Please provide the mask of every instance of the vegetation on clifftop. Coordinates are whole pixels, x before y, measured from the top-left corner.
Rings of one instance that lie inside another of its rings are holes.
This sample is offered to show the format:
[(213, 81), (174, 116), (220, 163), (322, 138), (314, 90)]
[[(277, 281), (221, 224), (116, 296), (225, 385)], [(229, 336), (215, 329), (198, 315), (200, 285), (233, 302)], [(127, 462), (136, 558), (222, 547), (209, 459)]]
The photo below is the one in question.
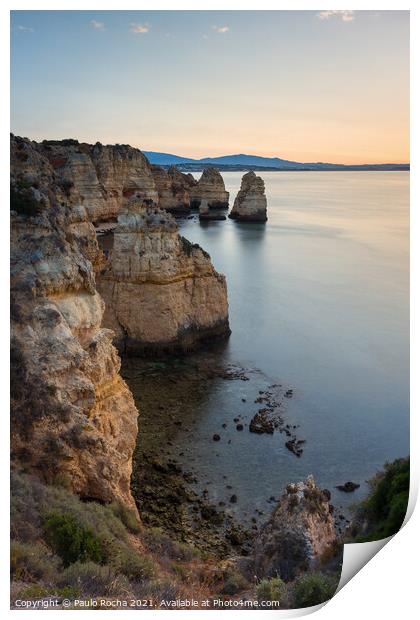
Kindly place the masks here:
[(407, 509), (409, 496), (410, 472), (410, 459), (407, 457), (385, 464), (384, 469), (373, 477), (369, 482), (371, 491), (366, 500), (358, 507), (355, 518), (352, 533), (355, 538), (356, 542), (362, 542), (380, 540), (398, 532), (404, 521)]

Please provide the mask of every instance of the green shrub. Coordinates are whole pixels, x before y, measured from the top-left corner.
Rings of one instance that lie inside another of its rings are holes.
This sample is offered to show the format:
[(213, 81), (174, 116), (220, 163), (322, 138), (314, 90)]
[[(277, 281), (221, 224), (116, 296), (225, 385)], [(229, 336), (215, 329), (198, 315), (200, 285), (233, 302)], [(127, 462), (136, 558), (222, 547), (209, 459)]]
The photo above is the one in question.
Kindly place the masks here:
[(122, 552), (120, 561), (118, 561), (117, 567), (128, 579), (135, 581), (143, 581), (147, 579), (150, 579), (154, 576), (155, 568), (154, 564), (150, 558), (143, 556), (128, 548)]
[(185, 565), (184, 564), (174, 561), (170, 563), (170, 567), (174, 574), (178, 576), (182, 582), (188, 582), (191, 576), (191, 572), (189, 568)]
[(133, 510), (125, 506), (120, 502), (114, 502), (109, 506), (117, 518), (119, 518), (126, 527), (131, 533), (135, 534), (140, 533), (141, 529), (139, 521)]
[(24, 543), (12, 540), (10, 550), (10, 563), (11, 577), (16, 580), (27, 581), (34, 581), (38, 580), (49, 581), (54, 577), (61, 563), (58, 557), (48, 554), (47, 549), (38, 543)]
[(46, 588), (38, 584), (34, 584), (24, 589), (19, 592), (19, 596), (23, 599), (38, 599), (43, 598), (48, 596), (49, 592)]
[(245, 589), (249, 586), (248, 581), (244, 578), (242, 574), (236, 571), (232, 571), (227, 577), (224, 583), (223, 587), (221, 591), (224, 594), (232, 595), (237, 593)]
[(102, 562), (104, 557), (100, 540), (95, 536), (91, 530), (79, 524), (74, 517), (68, 514), (51, 513), (45, 517), (44, 525), (47, 542), (52, 548), (61, 558), (65, 567), (77, 561), (84, 562), (90, 560), (94, 562)]
[(330, 576), (325, 575), (321, 573), (309, 573), (297, 579), (293, 585), (293, 600), (295, 608), (301, 608), (313, 606), (324, 602), (332, 598), (338, 585), (338, 581)]
[(174, 600), (178, 598), (183, 598), (184, 592), (177, 582), (166, 579), (156, 579), (141, 585), (139, 589), (134, 586), (134, 589), (138, 598), (151, 599), (158, 604), (162, 600)]
[(256, 589), (257, 597), (259, 602), (264, 601), (278, 601), (283, 604), (285, 604), (287, 596), (287, 587), (281, 578), (276, 577), (269, 579), (264, 579), (259, 582)]
[(130, 585), (128, 581), (124, 576), (118, 575), (112, 567), (108, 566), (102, 566), (90, 561), (86, 562), (76, 562), (67, 567), (57, 578), (57, 585), (69, 588), (78, 596), (88, 595), (91, 596), (103, 596), (110, 595), (125, 594), (130, 592)]
[(363, 507), (371, 530), (367, 536), (357, 539), (362, 541), (383, 539), (394, 534), (401, 528), (406, 514), (409, 496), (410, 470), (410, 463), (409, 458), (395, 460), (395, 462), (385, 464), (384, 471), (373, 478), (370, 482), (372, 490)]
[(160, 528), (154, 527), (145, 530), (143, 538), (150, 551), (162, 557), (188, 562), (201, 556), (200, 551), (190, 544), (175, 541), (165, 532)]

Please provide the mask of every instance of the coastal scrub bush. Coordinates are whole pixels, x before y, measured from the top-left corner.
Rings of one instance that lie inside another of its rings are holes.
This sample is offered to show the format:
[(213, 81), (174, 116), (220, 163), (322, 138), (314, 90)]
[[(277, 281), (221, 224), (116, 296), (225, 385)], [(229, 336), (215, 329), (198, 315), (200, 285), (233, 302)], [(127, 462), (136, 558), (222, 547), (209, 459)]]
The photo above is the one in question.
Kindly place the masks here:
[(233, 595), (247, 588), (249, 584), (243, 575), (237, 571), (232, 571), (227, 577), (223, 585), (221, 592), (223, 594)]
[(137, 582), (147, 580), (154, 577), (155, 570), (155, 566), (150, 558), (132, 550), (127, 547), (120, 555), (120, 558), (116, 564), (117, 568), (129, 579)]
[(86, 562), (76, 562), (67, 567), (57, 578), (57, 585), (70, 588), (79, 596), (94, 596), (119, 595), (130, 592), (130, 585), (127, 579), (123, 576), (117, 574), (113, 567), (99, 565), (91, 561)]
[(44, 525), (47, 542), (52, 548), (61, 558), (65, 567), (77, 561), (84, 562), (91, 560), (95, 562), (103, 562), (104, 556), (100, 540), (96, 537), (90, 529), (82, 526), (70, 515), (66, 514), (50, 513), (45, 519)]
[(141, 528), (138, 519), (135, 514), (133, 510), (124, 505), (120, 502), (114, 501), (116, 502), (111, 503), (110, 507), (116, 517), (122, 521), (122, 522), (131, 533), (136, 534), (140, 532)]
[(147, 599), (151, 599), (156, 603), (162, 600), (174, 600), (185, 597), (185, 593), (178, 582), (167, 579), (156, 579), (143, 584), (142, 583), (139, 589), (135, 584), (134, 587), (137, 597)]
[(322, 603), (332, 598), (339, 582), (331, 576), (316, 572), (306, 574), (296, 580), (293, 585), (293, 598), (294, 608), (301, 608), (308, 607)]
[(174, 540), (160, 528), (156, 527), (152, 527), (144, 532), (144, 540), (149, 550), (163, 558), (174, 559), (180, 561), (191, 561), (200, 557), (200, 551), (193, 546), (186, 543), (178, 542)]
[(278, 601), (283, 607), (286, 603), (288, 590), (286, 585), (281, 578), (277, 577), (269, 579), (264, 579), (259, 582), (256, 589), (257, 596), (258, 602), (265, 601)]
[(369, 523), (370, 532), (365, 536), (357, 538), (360, 542), (378, 540), (395, 534), (401, 527), (406, 514), (409, 496), (410, 472), (410, 461), (408, 457), (404, 459), (398, 459), (391, 463), (386, 464), (383, 471), (376, 475), (370, 482), (371, 492), (367, 500), (362, 505), (362, 510)]
[(67, 138), (68, 139), (56, 140), (52, 139), (50, 140), (44, 139), (42, 142), (43, 145), (62, 146), (75, 146), (79, 145), (79, 141), (77, 139)]
[(59, 568), (61, 563), (58, 557), (51, 555), (45, 547), (37, 543), (24, 543), (12, 540), (10, 550), (10, 563), (11, 577), (16, 580), (23, 581), (35, 581), (39, 580), (46, 581), (51, 581)]

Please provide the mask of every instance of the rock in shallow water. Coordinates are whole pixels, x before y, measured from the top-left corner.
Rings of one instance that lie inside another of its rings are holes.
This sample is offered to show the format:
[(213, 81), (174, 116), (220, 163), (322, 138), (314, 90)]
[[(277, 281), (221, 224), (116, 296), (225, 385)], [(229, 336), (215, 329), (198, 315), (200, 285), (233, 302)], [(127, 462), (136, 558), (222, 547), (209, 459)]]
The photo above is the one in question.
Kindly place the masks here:
[(340, 485), (336, 486), (337, 489), (344, 492), (349, 493), (354, 491), (360, 487), (360, 484), (352, 482), (353, 481), (349, 481), (344, 484), (345, 485)]

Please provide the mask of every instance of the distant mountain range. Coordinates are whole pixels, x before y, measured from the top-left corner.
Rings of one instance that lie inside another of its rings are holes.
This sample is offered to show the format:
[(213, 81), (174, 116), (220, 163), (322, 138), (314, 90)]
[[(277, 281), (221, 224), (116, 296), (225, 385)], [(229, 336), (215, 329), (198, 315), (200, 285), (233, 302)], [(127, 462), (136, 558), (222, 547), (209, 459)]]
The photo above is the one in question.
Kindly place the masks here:
[(396, 164), (371, 164), (349, 165), (319, 162), (304, 163), (287, 160), (276, 157), (264, 157), (253, 155), (240, 154), (217, 157), (209, 157), (198, 159), (189, 158), (171, 154), (149, 151), (143, 151), (144, 154), (152, 164), (168, 167), (174, 165), (183, 170), (200, 170), (206, 166), (215, 166), (221, 169), (228, 170), (242, 170), (246, 169), (261, 170), (410, 170), (410, 163)]

